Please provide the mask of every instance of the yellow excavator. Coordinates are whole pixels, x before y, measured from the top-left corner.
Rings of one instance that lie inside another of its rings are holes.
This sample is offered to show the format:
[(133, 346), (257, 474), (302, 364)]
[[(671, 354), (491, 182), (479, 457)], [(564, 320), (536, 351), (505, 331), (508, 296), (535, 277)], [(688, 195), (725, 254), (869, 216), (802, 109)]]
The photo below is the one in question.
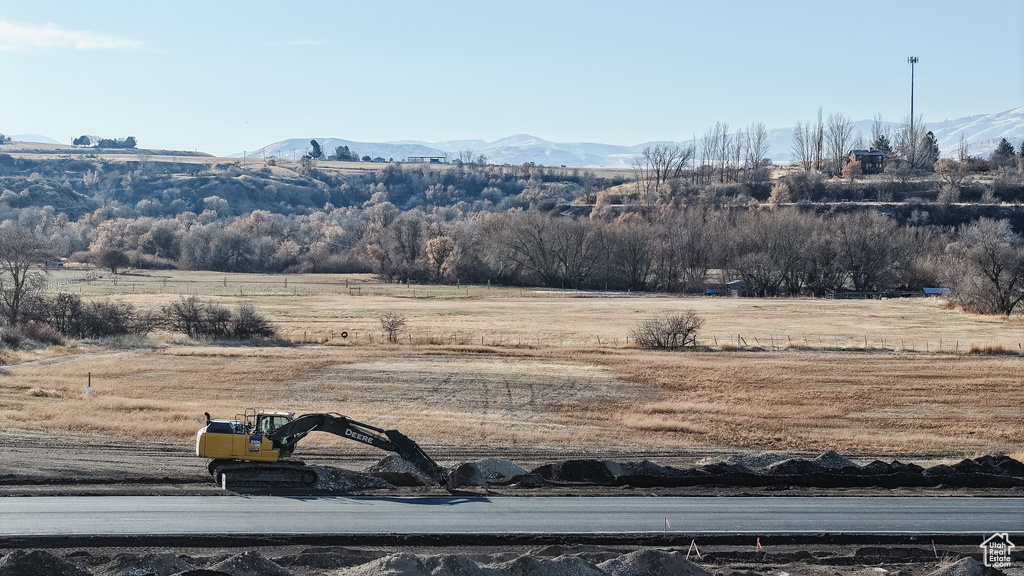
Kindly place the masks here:
[(208, 466), (210, 473), (221, 486), (279, 487), (296, 486), (313, 487), (319, 479), (316, 471), (302, 462), (289, 459), (299, 441), (311, 432), (318, 431), (333, 434), (398, 454), (439, 484), (445, 481), (442, 468), (413, 441), (397, 430), (386, 430), (353, 420), (337, 413), (311, 413), (296, 417), (292, 412), (248, 409), (233, 419), (213, 419), (206, 413), (206, 426), (197, 431), (196, 452), (198, 456), (211, 459)]

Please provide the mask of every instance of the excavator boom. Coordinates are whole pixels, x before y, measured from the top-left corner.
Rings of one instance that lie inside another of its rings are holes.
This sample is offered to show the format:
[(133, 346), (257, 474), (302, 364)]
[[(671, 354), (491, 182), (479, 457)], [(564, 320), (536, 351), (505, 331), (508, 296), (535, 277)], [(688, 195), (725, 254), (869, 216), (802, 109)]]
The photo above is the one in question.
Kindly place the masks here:
[(313, 413), (299, 416), (290, 422), (278, 428), (268, 436), (276, 448), (288, 452), (293, 451), (296, 443), (310, 433), (315, 431), (330, 433), (384, 450), (398, 453), (402, 458), (414, 464), (439, 482), (443, 481), (441, 467), (432, 459), (412, 440), (397, 430), (386, 430), (367, 424), (355, 421), (339, 414), (327, 413)]

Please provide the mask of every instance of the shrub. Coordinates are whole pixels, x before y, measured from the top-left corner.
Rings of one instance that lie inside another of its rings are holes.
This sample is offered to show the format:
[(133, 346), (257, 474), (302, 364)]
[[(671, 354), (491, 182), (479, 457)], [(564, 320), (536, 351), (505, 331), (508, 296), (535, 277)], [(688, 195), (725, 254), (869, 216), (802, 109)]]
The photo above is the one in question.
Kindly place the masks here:
[(266, 318), (259, 314), (252, 304), (242, 304), (234, 313), (228, 308), (212, 303), (204, 303), (195, 295), (170, 304), (162, 309), (163, 323), (169, 330), (184, 334), (190, 338), (217, 338), (250, 339), (258, 337), (272, 337), (276, 333)]
[(404, 315), (392, 312), (386, 312), (380, 316), (381, 325), (390, 343), (397, 343), (401, 332), (406, 328), (407, 320)]
[(25, 338), (24, 336), (18, 328), (10, 326), (0, 327), (0, 343), (2, 343), (9, 348), (16, 350), (20, 348), (24, 342)]
[(56, 345), (63, 344), (64, 341), (60, 333), (48, 324), (32, 320), (26, 323), (21, 328), (22, 332), (27, 338), (43, 344)]
[(255, 308), (251, 303), (244, 303), (238, 307), (232, 321), (232, 327), (231, 331), (234, 338), (241, 339), (266, 338), (275, 336), (275, 331), (266, 318), (258, 313)]
[(647, 349), (664, 349), (673, 350), (696, 344), (696, 335), (705, 322), (705, 317), (698, 315), (693, 309), (680, 314), (657, 315), (640, 322), (631, 329), (630, 334), (639, 347)]

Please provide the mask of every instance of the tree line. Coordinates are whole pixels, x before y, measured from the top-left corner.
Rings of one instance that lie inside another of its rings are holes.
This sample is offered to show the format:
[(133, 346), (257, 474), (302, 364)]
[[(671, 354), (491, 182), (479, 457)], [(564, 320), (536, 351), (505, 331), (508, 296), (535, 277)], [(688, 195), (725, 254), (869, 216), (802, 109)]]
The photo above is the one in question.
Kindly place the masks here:
[[(948, 286), (967, 308), (1008, 315), (1018, 310), (1024, 293), (1024, 239), (1004, 220), (980, 218), (953, 230), (926, 224), (904, 224), (870, 209), (820, 214), (793, 207), (724, 208), (690, 207), (624, 211), (614, 216), (572, 217), (533, 210), (475, 214), (454, 220), (416, 210), (401, 211), (385, 201), (363, 209), (338, 209), (306, 216), (287, 216), (261, 211), (230, 219), (186, 213), (174, 218), (124, 218), (71, 222), (56, 217), (30, 230), (6, 222), (0, 231), (23, 231), (0, 243), (0, 251), (14, 251), (21, 244), (46, 246), (51, 253), (116, 269), (123, 266), (268, 273), (331, 272), (376, 272), (384, 281), (430, 283), (488, 283), (573, 289), (619, 290), (697, 294), (737, 279), (747, 296), (828, 296), (840, 292), (882, 292), (919, 291), (925, 287)], [(5, 268), (0, 291), (31, 282), (24, 259), (19, 266)], [(14, 309), (23, 290), (15, 287), (4, 307)], [(24, 258), (41, 261), (42, 252), (23, 249)]]

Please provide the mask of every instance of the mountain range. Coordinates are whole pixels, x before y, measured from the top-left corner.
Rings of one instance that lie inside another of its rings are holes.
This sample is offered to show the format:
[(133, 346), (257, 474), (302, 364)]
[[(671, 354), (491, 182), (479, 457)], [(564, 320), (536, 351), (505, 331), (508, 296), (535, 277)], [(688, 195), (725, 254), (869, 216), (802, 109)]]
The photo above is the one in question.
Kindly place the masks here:
[[(476, 139), (429, 142), (408, 140), (388, 142), (363, 142), (337, 138), (293, 138), (266, 145), (244, 153), (247, 158), (278, 157), (288, 159), (301, 157), (310, 146), (310, 140), (316, 139), (326, 156), (332, 154), (338, 146), (346, 146), (360, 156), (400, 161), (416, 156), (444, 156), (451, 160), (460, 153), (471, 153), (474, 158), (485, 157), (488, 163), (517, 165), (529, 162), (550, 166), (631, 168), (634, 157), (641, 155), (644, 148), (662, 142), (647, 142), (635, 145), (621, 145), (590, 143), (558, 143), (525, 134), (517, 134), (491, 142)], [(1024, 142), (1024, 105), (1004, 112), (978, 115), (926, 124), (927, 129), (933, 132), (938, 142), (942, 156), (952, 157), (957, 154), (961, 136), (965, 137), (971, 155), (987, 158), (1003, 137), (1018, 149)], [(767, 129), (770, 146), (768, 157), (778, 164), (795, 161), (791, 151), (793, 127)], [(854, 123), (852, 148), (866, 148), (870, 140), (873, 120), (862, 120)], [(57, 143), (49, 138), (34, 134), (12, 135), (13, 140), (48, 143)], [(684, 145), (695, 144), (700, 148), (699, 136), (697, 141), (690, 140), (679, 142)], [(891, 131), (895, 131), (897, 123), (885, 123)], [(243, 157), (240, 152), (229, 157)]]
[[(405, 160), (412, 156), (446, 156), (450, 159), (460, 152), (471, 152), (473, 157), (484, 156), (489, 163), (518, 165), (527, 162), (553, 166), (628, 168), (645, 147), (660, 142), (650, 142), (634, 145), (618, 145), (591, 143), (558, 143), (525, 134), (518, 134), (491, 142), (480, 140), (458, 140), (431, 142), (406, 140), (380, 143), (355, 141), (337, 138), (315, 138), (326, 154), (332, 154), (337, 146), (345, 146), (362, 156), (387, 160)], [(934, 133), (943, 156), (956, 156), (962, 134), (966, 138), (971, 156), (987, 157), (995, 149), (1001, 139), (1005, 138), (1018, 148), (1024, 140), (1024, 106), (998, 113), (978, 115), (926, 124), (926, 128)], [(301, 156), (309, 147), (311, 138), (295, 138), (270, 144), (245, 155), (250, 158), (271, 157), (291, 158)], [(770, 146), (769, 156), (776, 164), (795, 161), (791, 149), (794, 127), (767, 129)], [(852, 148), (868, 147), (874, 120), (862, 120), (854, 124)], [(894, 132), (898, 123), (885, 123)], [(682, 144), (701, 143), (688, 140)]]

